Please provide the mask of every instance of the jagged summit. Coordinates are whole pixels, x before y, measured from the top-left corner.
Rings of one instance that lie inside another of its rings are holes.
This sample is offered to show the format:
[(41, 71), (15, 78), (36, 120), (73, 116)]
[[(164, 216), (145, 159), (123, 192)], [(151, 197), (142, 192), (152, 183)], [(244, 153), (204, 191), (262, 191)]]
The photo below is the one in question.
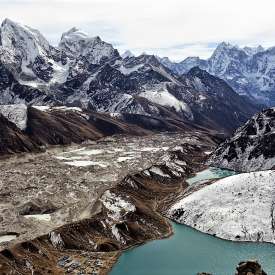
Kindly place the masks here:
[(0, 46), (0, 53), (1, 51), (0, 61), (7, 66), (17, 80), (21, 83), (28, 82), (35, 86), (47, 83), (63, 82), (66, 77), (66, 72), (64, 67), (66, 60), (61, 61), (61, 57), (58, 51), (51, 46), (43, 35), (37, 30), (15, 22), (9, 19), (5, 19), (2, 23), (0, 31), (1, 35), (0, 36), (1, 41)]
[(90, 63), (95, 64), (99, 64), (106, 60), (114, 58), (119, 56), (118, 50), (114, 49), (112, 45), (101, 40), (100, 36), (90, 37), (89, 35), (75, 27), (73, 27), (68, 31), (62, 34), (61, 40), (59, 44), (59, 48), (63, 51), (72, 59), (77, 59), (83, 57)]
[(134, 55), (130, 50), (126, 50), (121, 56), (123, 58), (134, 57)]
[[(24, 39), (28, 38), (29, 40), (34, 39), (36, 43), (42, 44), (41, 46), (45, 47), (47, 51), (49, 48), (49, 44), (45, 37), (37, 30), (28, 26), (16, 22), (11, 20), (12, 19), (5, 18), (7, 19), (4, 19), (1, 25), (1, 32), (3, 37), (4, 33), (6, 36), (2, 38), (2, 43), (5, 38), (9, 39), (14, 38), (21, 39), (21, 41)], [(4, 42), (8, 42), (7, 40)], [(16, 42), (15, 40), (14, 43)]]
[(75, 27), (72, 27), (72, 28), (68, 30), (69, 31), (63, 33), (61, 37), (61, 41), (68, 38), (69, 37), (75, 37), (75, 39), (79, 39), (83, 38), (81, 39), (86, 39), (88, 38), (88, 34), (79, 29)]
[(274, 76), (275, 66), (275, 47), (265, 49), (261, 46), (253, 47), (241, 47), (225, 42), (221, 42), (216, 48), (210, 58), (204, 60), (196, 57), (189, 57), (179, 63), (171, 62), (170, 63), (162, 59), (161, 62), (175, 73), (181, 75), (188, 72), (193, 67), (198, 66), (203, 69), (216, 76), (223, 79), (241, 95), (247, 97), (260, 104), (264, 104), (268, 106), (274, 106), (275, 102), (275, 98), (274, 94), (275, 90), (275, 80)]
[(1, 26), (2, 27), (4, 25), (8, 24), (12, 25), (10, 24), (17, 24), (15, 22), (8, 18), (6, 18), (2, 21)]
[[(1, 46), (5, 49), (10, 50), (21, 50), (21, 52), (24, 50), (30, 50), (34, 51), (30, 56), (33, 60), (36, 54), (46, 54), (46, 52), (50, 50), (50, 46), (46, 39), (39, 31), (29, 27), (13, 21), (9, 19), (5, 19), (1, 25)], [(18, 49), (19, 45), (22, 48)]]
[(243, 47), (243, 49), (248, 55), (252, 55), (256, 54), (260, 52), (263, 52), (265, 49), (260, 45), (256, 47), (249, 47), (247, 46)]
[(235, 45), (229, 42), (223, 41), (217, 45), (217, 49), (220, 48), (225, 48), (230, 49), (235, 48), (239, 48), (239, 46), (237, 45)]
[(241, 48), (237, 45), (234, 45), (230, 43), (226, 42), (221, 42), (216, 48), (211, 56), (208, 60), (210, 62), (217, 58), (218, 57), (229, 54), (232, 55), (238, 54), (239, 52), (243, 52)]

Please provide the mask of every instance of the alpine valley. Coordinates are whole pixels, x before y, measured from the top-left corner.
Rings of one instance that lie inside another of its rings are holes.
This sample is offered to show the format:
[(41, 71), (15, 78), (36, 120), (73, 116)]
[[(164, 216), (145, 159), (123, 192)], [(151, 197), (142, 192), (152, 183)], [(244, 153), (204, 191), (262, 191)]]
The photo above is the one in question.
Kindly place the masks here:
[(58, 47), (51, 45), (39, 31), (5, 18), (0, 27), (0, 251), (0, 275), (86, 274), (173, 275), (181, 274), (227, 275), (231, 274), (244, 275), (274, 275), (275, 231), (274, 213), (275, 175), (275, 108), (275, 48), (242, 48), (222, 42), (208, 60), (190, 57), (179, 63), (172, 62), (167, 58), (144, 54), (135, 57), (129, 50), (121, 55), (113, 46), (97, 37), (91, 37), (75, 27), (62, 34)]

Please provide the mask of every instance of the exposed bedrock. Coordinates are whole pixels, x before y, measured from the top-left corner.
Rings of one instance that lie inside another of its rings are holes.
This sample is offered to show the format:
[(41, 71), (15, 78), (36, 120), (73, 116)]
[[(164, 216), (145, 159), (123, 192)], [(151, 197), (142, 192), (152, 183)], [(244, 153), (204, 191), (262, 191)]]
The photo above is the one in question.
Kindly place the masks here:
[(267, 275), (262, 269), (260, 264), (257, 261), (253, 260), (247, 260), (249, 261), (241, 262), (240, 262), (236, 269), (237, 270), (235, 274), (238, 275)]
[[(247, 260), (249, 261), (240, 262), (237, 267), (236, 270), (235, 275), (267, 275), (262, 269), (260, 264), (255, 260)], [(214, 274), (203, 272), (199, 272), (201, 273), (197, 273), (197, 275), (216, 275)]]

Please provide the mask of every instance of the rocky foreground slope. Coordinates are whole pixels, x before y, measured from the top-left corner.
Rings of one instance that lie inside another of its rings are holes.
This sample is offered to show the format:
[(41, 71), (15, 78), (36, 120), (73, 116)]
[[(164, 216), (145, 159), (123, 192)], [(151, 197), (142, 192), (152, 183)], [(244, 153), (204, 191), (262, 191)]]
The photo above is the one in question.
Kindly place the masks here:
[(38, 145), (19, 129), (14, 123), (10, 122), (7, 118), (2, 115), (0, 115), (0, 155), (12, 154), (16, 153), (25, 152), (36, 152), (40, 151), (40, 149)]
[(208, 161), (210, 165), (226, 168), (238, 171), (253, 171), (271, 169), (275, 167), (275, 108), (270, 108), (254, 116), (235, 132), (232, 138), (227, 140), (219, 146), (217, 148), (210, 157)]

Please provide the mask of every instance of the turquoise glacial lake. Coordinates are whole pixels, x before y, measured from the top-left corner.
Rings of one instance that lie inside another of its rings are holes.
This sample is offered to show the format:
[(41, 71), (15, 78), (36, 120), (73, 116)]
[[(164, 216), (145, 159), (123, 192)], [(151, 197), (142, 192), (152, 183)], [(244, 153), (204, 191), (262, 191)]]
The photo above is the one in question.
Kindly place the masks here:
[(226, 177), (237, 174), (235, 171), (223, 169), (212, 167), (209, 168), (195, 174), (195, 176), (188, 179), (187, 178), (187, 182), (191, 185), (198, 182), (206, 180), (217, 179)]
[[(267, 274), (270, 275), (275, 275), (275, 245), (264, 243), (238, 242), (233, 242), (219, 239), (215, 237), (202, 233), (184, 225), (172, 223), (174, 235), (167, 239), (148, 242), (147, 244), (128, 250), (122, 254), (117, 263), (109, 274), (114, 275), (195, 275), (199, 272), (208, 272), (214, 275), (234, 275), (237, 264), (241, 261), (251, 259), (257, 259), (260, 263)], [(197, 174), (197, 181), (193, 181), (191, 184), (204, 179), (214, 171), (204, 171), (205, 178)], [(224, 173), (219, 172), (222, 178)]]

